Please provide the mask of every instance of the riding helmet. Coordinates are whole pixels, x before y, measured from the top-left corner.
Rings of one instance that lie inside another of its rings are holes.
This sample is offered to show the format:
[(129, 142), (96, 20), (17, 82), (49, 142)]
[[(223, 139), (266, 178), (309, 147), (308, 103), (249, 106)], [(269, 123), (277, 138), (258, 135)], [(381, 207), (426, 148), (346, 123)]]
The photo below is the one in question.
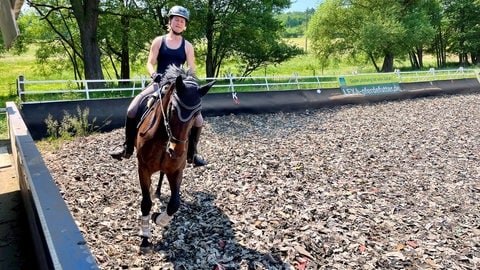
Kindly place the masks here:
[(188, 22), (189, 18), (189, 10), (182, 6), (173, 6), (169, 11), (168, 16), (171, 20), (172, 16), (179, 16), (185, 18)]

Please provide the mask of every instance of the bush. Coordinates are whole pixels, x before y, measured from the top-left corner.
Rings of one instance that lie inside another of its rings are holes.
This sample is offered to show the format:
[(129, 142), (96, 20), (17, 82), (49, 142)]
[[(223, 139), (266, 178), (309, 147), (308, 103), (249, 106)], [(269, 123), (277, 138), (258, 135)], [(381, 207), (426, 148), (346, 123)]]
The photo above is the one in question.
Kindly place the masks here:
[(70, 139), (76, 136), (86, 136), (98, 130), (98, 127), (94, 126), (95, 117), (90, 124), (88, 119), (89, 113), (89, 109), (87, 108), (82, 111), (79, 106), (77, 109), (77, 115), (72, 115), (68, 112), (64, 110), (64, 115), (61, 123), (56, 120), (49, 114), (45, 122), (47, 126), (47, 132), (48, 136), (51, 140), (58, 139)]

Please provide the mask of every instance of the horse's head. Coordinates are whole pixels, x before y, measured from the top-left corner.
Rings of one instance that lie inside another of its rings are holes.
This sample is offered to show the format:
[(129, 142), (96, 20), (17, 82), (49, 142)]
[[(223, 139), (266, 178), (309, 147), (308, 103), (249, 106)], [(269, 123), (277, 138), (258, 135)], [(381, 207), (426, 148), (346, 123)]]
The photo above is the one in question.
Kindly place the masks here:
[[(172, 67), (176, 69), (177, 75), (175, 79), (170, 85), (165, 96), (168, 100), (168, 104), (166, 104), (165, 119), (165, 126), (169, 137), (167, 151), (172, 158), (181, 157), (185, 151), (190, 130), (194, 123), (196, 116), (200, 113), (201, 107), (201, 98), (208, 92), (215, 82), (214, 80), (205, 85), (201, 86), (198, 84), (196, 78), (185, 72), (178, 74), (179, 70), (183, 71), (183, 69)], [(169, 68), (166, 74), (171, 71)]]

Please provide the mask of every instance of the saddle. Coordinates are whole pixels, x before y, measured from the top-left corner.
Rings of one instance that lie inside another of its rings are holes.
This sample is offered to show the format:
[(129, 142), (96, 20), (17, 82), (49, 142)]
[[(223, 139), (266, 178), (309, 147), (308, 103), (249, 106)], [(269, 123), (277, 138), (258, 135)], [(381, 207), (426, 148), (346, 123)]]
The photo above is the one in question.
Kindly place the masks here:
[[(139, 108), (136, 119), (137, 119), (137, 128), (140, 135), (146, 139), (150, 139), (154, 136), (154, 132), (157, 130), (157, 126), (155, 126), (157, 116), (155, 107), (156, 108), (162, 99), (169, 84), (165, 84), (161, 87), (158, 87), (158, 83), (153, 86), (159, 89), (155, 89), (154, 93), (144, 97), (140, 103)], [(142, 128), (142, 125), (150, 114), (154, 114), (148, 119), (148, 125), (144, 125)]]

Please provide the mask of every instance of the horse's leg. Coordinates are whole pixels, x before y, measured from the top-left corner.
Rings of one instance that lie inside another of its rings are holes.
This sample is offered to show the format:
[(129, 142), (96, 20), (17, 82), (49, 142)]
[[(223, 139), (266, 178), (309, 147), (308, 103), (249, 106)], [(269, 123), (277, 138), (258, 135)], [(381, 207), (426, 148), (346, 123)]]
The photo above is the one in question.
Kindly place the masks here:
[(167, 206), (167, 214), (172, 217), (174, 213), (177, 212), (180, 206), (180, 189), (183, 178), (183, 170), (179, 170), (177, 171), (171, 175), (167, 175), (171, 193), (171, 196), (169, 202)]
[(165, 174), (166, 173), (160, 172), (159, 181), (157, 187), (157, 188), (154, 194), (157, 199), (160, 199), (161, 191), (162, 182)]
[[(152, 202), (150, 193), (151, 179), (151, 173), (146, 170), (142, 170), (140, 164), (138, 167), (138, 171), (141, 189), (142, 194), (141, 207), (142, 216), (141, 219), (141, 227), (139, 233), (140, 236), (147, 239), (152, 236), (149, 223), (150, 219), (150, 211), (152, 207)], [(142, 246), (145, 242), (145, 239), (142, 243)]]
[(152, 215), (152, 219), (157, 225), (166, 226), (173, 217), (173, 216), (178, 210), (180, 206), (180, 187), (182, 182), (183, 174), (183, 170), (179, 170), (171, 174), (167, 174), (167, 176), (171, 192), (170, 199), (167, 206), (167, 211), (163, 212), (160, 214), (156, 214)]

